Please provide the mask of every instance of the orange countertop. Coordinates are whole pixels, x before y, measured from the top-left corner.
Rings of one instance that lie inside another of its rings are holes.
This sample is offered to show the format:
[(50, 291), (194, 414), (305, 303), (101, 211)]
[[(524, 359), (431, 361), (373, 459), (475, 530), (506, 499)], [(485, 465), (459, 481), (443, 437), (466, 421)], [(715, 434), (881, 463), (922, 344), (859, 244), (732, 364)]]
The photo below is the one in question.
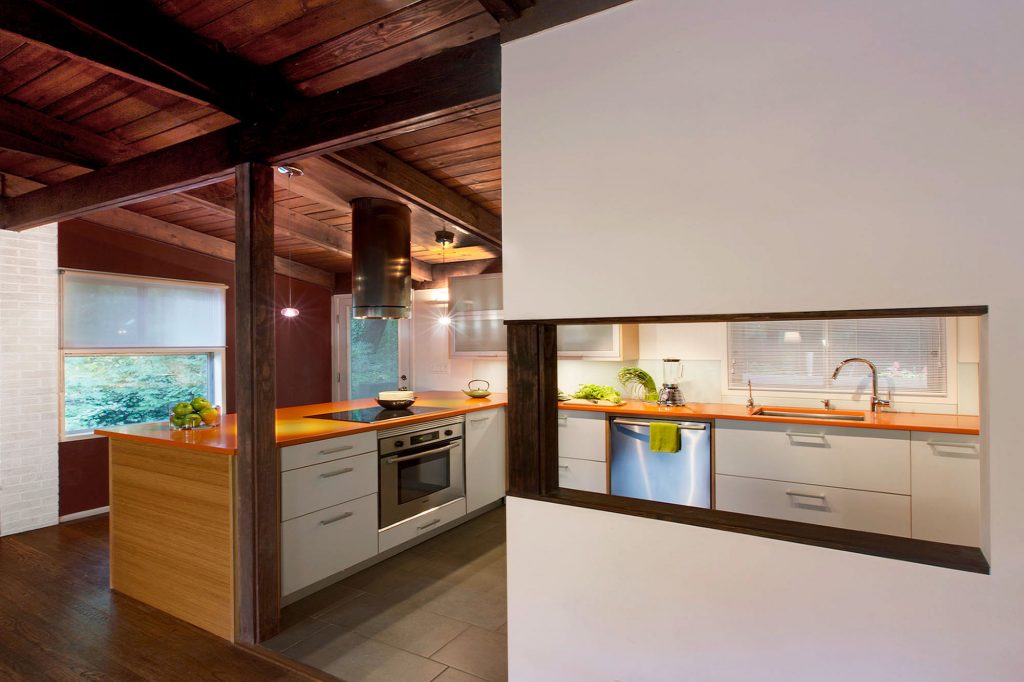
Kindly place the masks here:
[[(980, 430), (980, 417), (949, 414), (883, 412), (879, 413), (855, 412), (866, 416), (864, 421), (853, 421), (838, 419), (805, 418), (753, 415), (745, 405), (731, 404), (693, 403), (680, 407), (667, 407), (647, 404), (641, 401), (626, 401), (625, 405), (610, 407), (559, 403), (559, 409), (605, 412), (610, 414), (631, 415), (652, 418), (676, 418), (683, 417), (713, 419), (725, 419), (878, 429), (900, 430), (977, 435)], [(855, 414), (851, 411), (836, 410), (840, 414)], [(788, 411), (797, 412), (802, 408), (787, 408)], [(781, 406), (770, 406), (775, 410)]]
[[(507, 405), (507, 395), (495, 393), (484, 399), (470, 399), (460, 392), (429, 391), (418, 394), (415, 406), (446, 408), (442, 411), (373, 423), (363, 423), (307, 418), (306, 416), (378, 406), (373, 399), (365, 399), (325, 403), (276, 409), (276, 439), (279, 447), (428, 421)], [(173, 431), (167, 422), (160, 422), (96, 429), (95, 434), (112, 438), (159, 445), (165, 445), (233, 456), (237, 451), (236, 428), (236, 414), (224, 415), (220, 427), (205, 429)]]

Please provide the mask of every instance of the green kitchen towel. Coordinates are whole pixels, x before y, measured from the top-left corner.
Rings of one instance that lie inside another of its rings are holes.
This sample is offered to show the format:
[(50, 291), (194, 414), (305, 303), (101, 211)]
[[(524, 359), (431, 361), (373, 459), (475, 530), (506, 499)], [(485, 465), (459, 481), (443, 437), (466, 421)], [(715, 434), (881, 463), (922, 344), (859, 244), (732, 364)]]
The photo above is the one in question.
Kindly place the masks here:
[(677, 424), (668, 422), (651, 422), (649, 438), (650, 440), (650, 448), (652, 452), (674, 453), (679, 451), (681, 447), (681, 441), (680, 430)]

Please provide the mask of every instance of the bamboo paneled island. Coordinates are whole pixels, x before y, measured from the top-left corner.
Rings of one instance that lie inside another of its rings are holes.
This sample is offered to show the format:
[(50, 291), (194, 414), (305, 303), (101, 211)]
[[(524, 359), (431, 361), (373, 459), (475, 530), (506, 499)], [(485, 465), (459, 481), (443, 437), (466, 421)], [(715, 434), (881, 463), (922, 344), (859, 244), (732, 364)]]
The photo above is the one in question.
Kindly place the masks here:
[[(234, 415), (226, 415), (219, 427), (189, 431), (172, 431), (167, 423), (152, 423), (96, 430), (96, 434), (110, 437), (110, 588), (231, 641), (235, 638), (237, 622), (235, 585), (236, 567), (235, 527), (236, 435)], [(448, 417), (503, 406), (506, 396), (495, 394), (485, 399), (468, 399), (458, 392), (424, 392), (419, 395), (416, 405), (443, 408), (437, 412), (370, 424), (305, 418), (312, 415), (377, 406), (373, 400), (342, 401), (276, 410), (276, 440), (278, 448), (309, 442)]]

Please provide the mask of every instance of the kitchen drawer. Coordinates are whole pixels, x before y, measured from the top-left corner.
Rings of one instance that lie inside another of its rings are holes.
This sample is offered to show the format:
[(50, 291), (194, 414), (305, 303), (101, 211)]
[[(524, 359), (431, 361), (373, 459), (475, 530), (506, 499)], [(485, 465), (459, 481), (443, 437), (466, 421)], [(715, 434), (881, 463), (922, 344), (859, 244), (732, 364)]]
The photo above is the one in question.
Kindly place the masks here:
[(607, 427), (606, 414), (602, 412), (559, 410), (557, 420), (559, 457), (607, 462)]
[(602, 493), (607, 493), (607, 466), (605, 462), (559, 457), (559, 487)]
[(281, 524), (281, 574), (282, 595), (287, 595), (376, 555), (378, 550), (377, 539), (377, 494), (373, 494), (287, 521)]
[(378, 543), (380, 553), (423, 535), (427, 534), (444, 526), (448, 523), (466, 515), (466, 498), (459, 498), (430, 511), (424, 512), (379, 531)]
[(928, 540), (976, 547), (980, 545), (980, 444), (978, 436), (937, 433), (913, 432), (911, 441), (912, 483), (913, 537)]
[(721, 510), (885, 534), (910, 537), (911, 532), (911, 500), (909, 496), (733, 476), (716, 474), (716, 509)]
[(910, 433), (905, 431), (727, 420), (717, 420), (715, 424), (715, 473), (900, 494), (910, 494)]
[(377, 451), (377, 431), (370, 431), (354, 435), (317, 441), (281, 448), (281, 470), (286, 471), (364, 453)]
[(281, 514), (284, 521), (377, 492), (379, 461), (377, 452), (372, 452), (283, 472), (281, 476)]

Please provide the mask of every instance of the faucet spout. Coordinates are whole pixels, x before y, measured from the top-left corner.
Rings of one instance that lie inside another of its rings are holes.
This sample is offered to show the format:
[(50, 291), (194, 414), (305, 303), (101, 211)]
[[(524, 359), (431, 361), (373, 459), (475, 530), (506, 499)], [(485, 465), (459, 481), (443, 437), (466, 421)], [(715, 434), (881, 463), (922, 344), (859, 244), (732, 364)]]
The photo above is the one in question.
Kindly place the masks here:
[(871, 407), (871, 411), (876, 412), (882, 407), (887, 407), (891, 405), (891, 401), (879, 398), (878, 389), (878, 375), (876, 366), (870, 361), (864, 358), (855, 357), (846, 359), (839, 363), (835, 369), (832, 376), (833, 382), (837, 379), (842, 369), (849, 363), (862, 363), (867, 365), (871, 372), (872, 388)]

